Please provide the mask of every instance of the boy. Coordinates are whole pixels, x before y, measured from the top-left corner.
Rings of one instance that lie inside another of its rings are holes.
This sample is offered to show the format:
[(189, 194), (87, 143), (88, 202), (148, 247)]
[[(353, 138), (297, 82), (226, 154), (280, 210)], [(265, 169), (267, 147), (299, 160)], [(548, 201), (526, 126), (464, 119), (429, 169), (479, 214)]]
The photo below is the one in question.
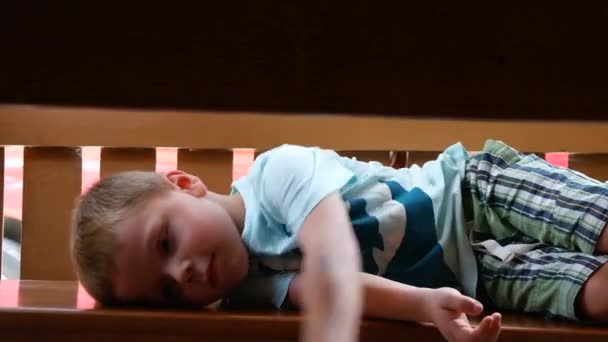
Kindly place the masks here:
[(248, 175), (233, 184), (233, 194), (225, 196), (209, 192), (198, 177), (177, 171), (162, 175), (140, 172), (123, 173), (102, 180), (84, 195), (74, 213), (73, 256), (81, 281), (93, 297), (103, 302), (141, 302), (149, 304), (207, 304), (223, 297), (227, 303), (301, 305), (307, 315), (302, 338), (312, 341), (342, 341), (355, 340), (361, 311), (368, 316), (407, 320), (432, 321), (449, 341), (495, 340), (500, 330), (500, 314), (486, 316), (475, 329), (470, 326), (465, 315), (480, 315), (483, 305), (469, 297), (480, 296), (503, 309), (545, 313), (576, 319), (608, 320), (608, 271), (604, 266), (608, 249), (608, 235), (605, 230), (608, 201), (605, 185), (569, 170), (552, 167), (536, 156), (525, 156), (502, 143), (489, 140), (480, 154), (470, 157), (461, 144), (450, 146), (437, 159), (422, 166), (397, 170), (374, 163), (361, 163), (321, 149), (285, 145), (258, 156)]

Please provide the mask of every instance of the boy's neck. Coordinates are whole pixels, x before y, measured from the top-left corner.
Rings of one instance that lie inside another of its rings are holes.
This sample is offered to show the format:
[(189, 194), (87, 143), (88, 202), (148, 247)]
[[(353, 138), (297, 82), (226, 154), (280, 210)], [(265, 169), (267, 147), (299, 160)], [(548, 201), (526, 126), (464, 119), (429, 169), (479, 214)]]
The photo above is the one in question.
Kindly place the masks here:
[(230, 216), (234, 222), (240, 234), (242, 234), (243, 228), (244, 227), (245, 209), (244, 203), (239, 193), (232, 195), (223, 195), (219, 194), (209, 191), (205, 196), (205, 198), (221, 206)]

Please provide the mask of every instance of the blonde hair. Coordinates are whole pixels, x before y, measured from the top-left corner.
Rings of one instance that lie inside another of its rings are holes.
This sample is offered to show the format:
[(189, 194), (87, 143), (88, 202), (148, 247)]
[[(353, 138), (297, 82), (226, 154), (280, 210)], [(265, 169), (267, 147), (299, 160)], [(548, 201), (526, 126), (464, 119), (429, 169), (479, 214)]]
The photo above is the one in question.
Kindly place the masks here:
[(144, 203), (152, 197), (160, 194), (169, 188), (161, 175), (153, 172), (130, 171), (115, 174), (105, 178), (94, 185), (79, 199), (73, 212), (72, 224), (71, 249), (72, 260), (80, 281), (84, 288), (97, 300), (103, 303), (116, 302), (112, 282), (114, 242), (113, 231), (115, 225), (127, 216), (129, 211)]

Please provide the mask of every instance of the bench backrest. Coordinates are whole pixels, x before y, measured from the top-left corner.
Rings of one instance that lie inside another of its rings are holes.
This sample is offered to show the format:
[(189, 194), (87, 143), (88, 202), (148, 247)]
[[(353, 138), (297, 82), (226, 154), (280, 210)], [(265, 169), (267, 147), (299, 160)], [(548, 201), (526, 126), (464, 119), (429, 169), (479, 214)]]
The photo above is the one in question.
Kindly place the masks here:
[[(608, 178), (608, 134), (608, 122), (498, 120), (428, 119), (368, 117), (341, 115), (314, 115), (205, 112), (68, 108), (35, 106), (0, 105), (0, 145), (24, 145), (23, 212), (21, 279), (66, 280), (75, 278), (68, 254), (69, 223), (70, 211), (81, 190), (81, 164), (80, 146), (101, 146), (101, 177), (117, 171), (133, 169), (155, 170), (155, 147), (178, 147), (178, 168), (200, 175), (211, 189), (218, 192), (228, 192), (232, 178), (233, 148), (252, 148), (259, 152), (284, 143), (319, 146), (334, 149), (344, 154), (367, 160), (373, 159), (389, 163), (388, 151), (409, 151), (409, 164), (430, 159), (450, 144), (461, 140), (470, 151), (479, 150), (486, 138), (502, 139), (522, 151), (537, 152), (577, 152), (571, 159), (570, 166), (604, 179)], [(0, 157), (5, 152), (0, 146)], [(0, 177), (3, 168), (0, 163)]]

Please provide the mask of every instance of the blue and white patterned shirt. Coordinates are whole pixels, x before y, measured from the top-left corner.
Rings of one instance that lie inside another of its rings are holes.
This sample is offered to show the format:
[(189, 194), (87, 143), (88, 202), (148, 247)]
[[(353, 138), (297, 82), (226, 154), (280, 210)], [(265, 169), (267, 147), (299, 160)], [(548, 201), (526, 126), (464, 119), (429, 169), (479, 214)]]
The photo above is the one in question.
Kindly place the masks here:
[(367, 163), (340, 156), (333, 151), (290, 145), (280, 146), (259, 156), (247, 175), (233, 184), (233, 193), (240, 193), (245, 203), (246, 213), (242, 237), (252, 256), (249, 277), (231, 296), (252, 304), (266, 303), (281, 307), (285, 299), (290, 281), (299, 268), (301, 254), (298, 248), (297, 233), (309, 213), (329, 193), (338, 192), (346, 202), (354, 231), (360, 246), (364, 271), (410, 285), (425, 287), (437, 287), (448, 286), (460, 289), (469, 296), (474, 296), (477, 278), (476, 262), (466, 233), (461, 190), (468, 153), (460, 143), (447, 148), (436, 160), (412, 168), (395, 169), (373, 162)]

